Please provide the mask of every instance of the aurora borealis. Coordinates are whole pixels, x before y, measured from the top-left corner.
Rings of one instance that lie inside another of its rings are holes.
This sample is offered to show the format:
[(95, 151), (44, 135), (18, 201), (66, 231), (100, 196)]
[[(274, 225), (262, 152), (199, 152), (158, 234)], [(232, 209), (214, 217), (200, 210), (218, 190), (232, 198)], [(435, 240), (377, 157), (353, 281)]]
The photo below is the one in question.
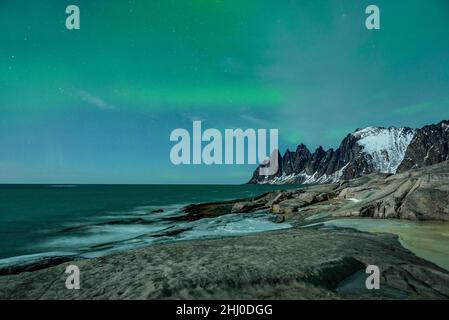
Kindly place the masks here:
[[(449, 118), (449, 4), (448, 0), (352, 1), (290, 1), (184, 0), (136, 1), (94, 0), (48, 1), (3, 0), (0, 5), (0, 183), (242, 183), (249, 179), (254, 166), (173, 166), (169, 160), (170, 132), (176, 128), (190, 128), (193, 120), (202, 120), (205, 126), (216, 128), (279, 128), (280, 150), (305, 142), (312, 150), (321, 144), (325, 147), (336, 147), (345, 134), (359, 127), (371, 125), (417, 127)], [(379, 5), (381, 12), (381, 31), (364, 29), (365, 7), (369, 4)], [(81, 11), (81, 29), (69, 31), (65, 27), (65, 6), (77, 4)]]

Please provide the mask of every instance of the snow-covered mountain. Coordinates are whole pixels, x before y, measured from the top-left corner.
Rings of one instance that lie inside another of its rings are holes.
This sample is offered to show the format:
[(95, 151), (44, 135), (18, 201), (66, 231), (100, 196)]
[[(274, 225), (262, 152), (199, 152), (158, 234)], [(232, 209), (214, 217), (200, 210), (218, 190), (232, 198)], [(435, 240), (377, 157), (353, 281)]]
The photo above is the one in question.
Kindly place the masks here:
[(383, 173), (395, 173), (398, 167), (403, 160), (406, 150), (415, 134), (415, 130), (408, 128), (396, 128), (392, 127), (388, 128), (374, 127), (368, 127), (351, 134), (358, 139), (357, 144), (364, 147), (360, 156), (365, 156), (367, 161), (373, 165), (375, 171)]
[[(270, 176), (260, 176), (257, 167), (249, 183), (262, 184), (304, 184), (336, 182), (342, 180), (350, 179), (374, 172), (389, 173), (395, 173), (402, 168), (420, 167), (424, 162), (426, 165), (436, 163), (448, 158), (449, 140), (449, 121), (444, 121), (439, 124), (418, 129), (389, 127), (369, 127), (362, 129), (358, 129), (354, 132), (347, 135), (336, 150), (330, 149), (325, 151), (321, 146), (311, 153), (306, 146), (302, 144), (297, 147), (296, 151), (287, 150), (282, 157), (279, 153), (278, 156), (279, 171), (274, 175)], [(419, 157), (413, 157), (414, 150), (418, 150)], [(431, 145), (438, 142), (437, 146)]]

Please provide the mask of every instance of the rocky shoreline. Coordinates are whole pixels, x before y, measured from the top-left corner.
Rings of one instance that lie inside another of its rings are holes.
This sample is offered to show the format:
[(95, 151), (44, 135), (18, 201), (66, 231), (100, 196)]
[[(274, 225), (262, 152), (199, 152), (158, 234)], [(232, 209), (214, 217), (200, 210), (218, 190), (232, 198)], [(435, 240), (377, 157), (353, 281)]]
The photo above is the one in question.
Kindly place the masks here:
[[(449, 273), (429, 262), (417, 257), (401, 246), (394, 235), (364, 233), (351, 230), (294, 229), (262, 233), (250, 236), (198, 241), (189, 241), (150, 246), (100, 258), (70, 262), (79, 266), (81, 273), (81, 290), (69, 290), (65, 288), (66, 275), (64, 271), (68, 263), (33, 272), (25, 272), (18, 275), (0, 277), (0, 299), (337, 299), (449, 299)], [(358, 272), (364, 274), (365, 267), (370, 264), (378, 265), (382, 271), (381, 290), (362, 290), (364, 278), (353, 286), (357, 289), (340, 292), (339, 287)]]
[[(276, 215), (276, 222), (288, 221), (294, 228), (248, 235), (210, 240), (197, 240), (160, 244), (113, 254), (98, 258), (66, 262), (40, 270), (30, 269), (15, 275), (0, 276), (0, 299), (449, 299), (449, 271), (419, 257), (400, 245), (397, 236), (391, 234), (362, 232), (351, 229), (325, 228), (321, 222), (346, 217), (393, 218), (397, 219), (449, 221), (449, 162), (439, 164), (395, 175), (373, 174), (337, 184), (318, 185), (300, 189), (274, 191), (249, 199), (186, 206), (183, 214), (172, 218), (190, 221), (232, 213), (248, 213), (266, 210)], [(65, 267), (70, 264), (76, 264), (81, 270), (81, 290), (68, 290), (65, 286)], [(364, 288), (366, 266), (375, 264), (381, 269), (381, 290), (370, 290)]]
[(232, 212), (253, 212), (257, 210), (265, 209), (273, 213), (281, 215), (299, 224), (315, 219), (346, 217), (362, 217), (399, 219), (449, 221), (449, 162), (446, 161), (438, 164), (397, 174), (384, 174), (374, 173), (355, 179), (333, 184), (317, 185), (295, 190), (280, 190), (268, 193), (256, 198), (223, 203), (197, 205), (189, 208), (189, 213), (201, 216), (206, 212), (217, 212), (226, 211), (229, 207)]

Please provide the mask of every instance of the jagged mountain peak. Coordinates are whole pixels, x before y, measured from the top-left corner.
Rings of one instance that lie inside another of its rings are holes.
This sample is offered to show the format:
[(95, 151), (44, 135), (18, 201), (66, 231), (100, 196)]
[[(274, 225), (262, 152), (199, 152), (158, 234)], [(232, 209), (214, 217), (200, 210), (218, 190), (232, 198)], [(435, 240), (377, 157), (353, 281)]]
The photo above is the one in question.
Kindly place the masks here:
[(406, 135), (414, 132), (416, 130), (409, 127), (396, 127), (392, 126), (388, 127), (376, 126), (368, 126), (370, 127), (360, 128), (357, 129), (353, 132), (349, 134), (351, 135), (358, 139), (361, 139), (372, 136), (383, 136), (402, 135)]
[(307, 146), (304, 144), (302, 143), (298, 145), (297, 148), (298, 149), (304, 149), (302, 148), (307, 149)]
[(345, 137), (338, 148), (325, 150), (320, 145), (312, 154), (304, 144), (299, 144), (294, 152), (287, 150), (283, 157), (279, 156), (279, 169), (276, 175), (259, 177), (257, 169), (249, 183), (273, 183), (277, 184), (290, 183), (319, 183), (336, 182), (343, 179), (350, 179), (373, 172), (392, 173), (400, 172), (408, 169), (449, 160), (449, 120), (445, 120), (435, 125), (429, 125), (417, 130), (407, 127), (392, 127), (371, 126), (357, 129)]
[(397, 172), (402, 172), (411, 169), (417, 168), (441, 162), (449, 159), (449, 120), (443, 120), (437, 124), (427, 125), (417, 131), (412, 140), (404, 156), (404, 159), (398, 168)]

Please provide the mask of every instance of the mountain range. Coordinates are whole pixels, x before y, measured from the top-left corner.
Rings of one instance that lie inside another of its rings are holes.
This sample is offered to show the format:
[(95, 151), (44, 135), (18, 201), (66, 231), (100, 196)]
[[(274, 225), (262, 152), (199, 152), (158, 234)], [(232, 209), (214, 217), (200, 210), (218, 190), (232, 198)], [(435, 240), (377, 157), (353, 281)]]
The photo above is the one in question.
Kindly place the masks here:
[(325, 150), (320, 146), (313, 153), (303, 144), (298, 145), (295, 151), (286, 150), (283, 156), (278, 152), (278, 170), (276, 174), (268, 176), (259, 175), (259, 166), (254, 172), (248, 184), (308, 184), (331, 183), (352, 179), (371, 173), (397, 173), (438, 163), (449, 159), (449, 120), (444, 120), (437, 124), (427, 125), (419, 129), (414, 129), (407, 127), (369, 127), (356, 130), (345, 137), (338, 148)]

